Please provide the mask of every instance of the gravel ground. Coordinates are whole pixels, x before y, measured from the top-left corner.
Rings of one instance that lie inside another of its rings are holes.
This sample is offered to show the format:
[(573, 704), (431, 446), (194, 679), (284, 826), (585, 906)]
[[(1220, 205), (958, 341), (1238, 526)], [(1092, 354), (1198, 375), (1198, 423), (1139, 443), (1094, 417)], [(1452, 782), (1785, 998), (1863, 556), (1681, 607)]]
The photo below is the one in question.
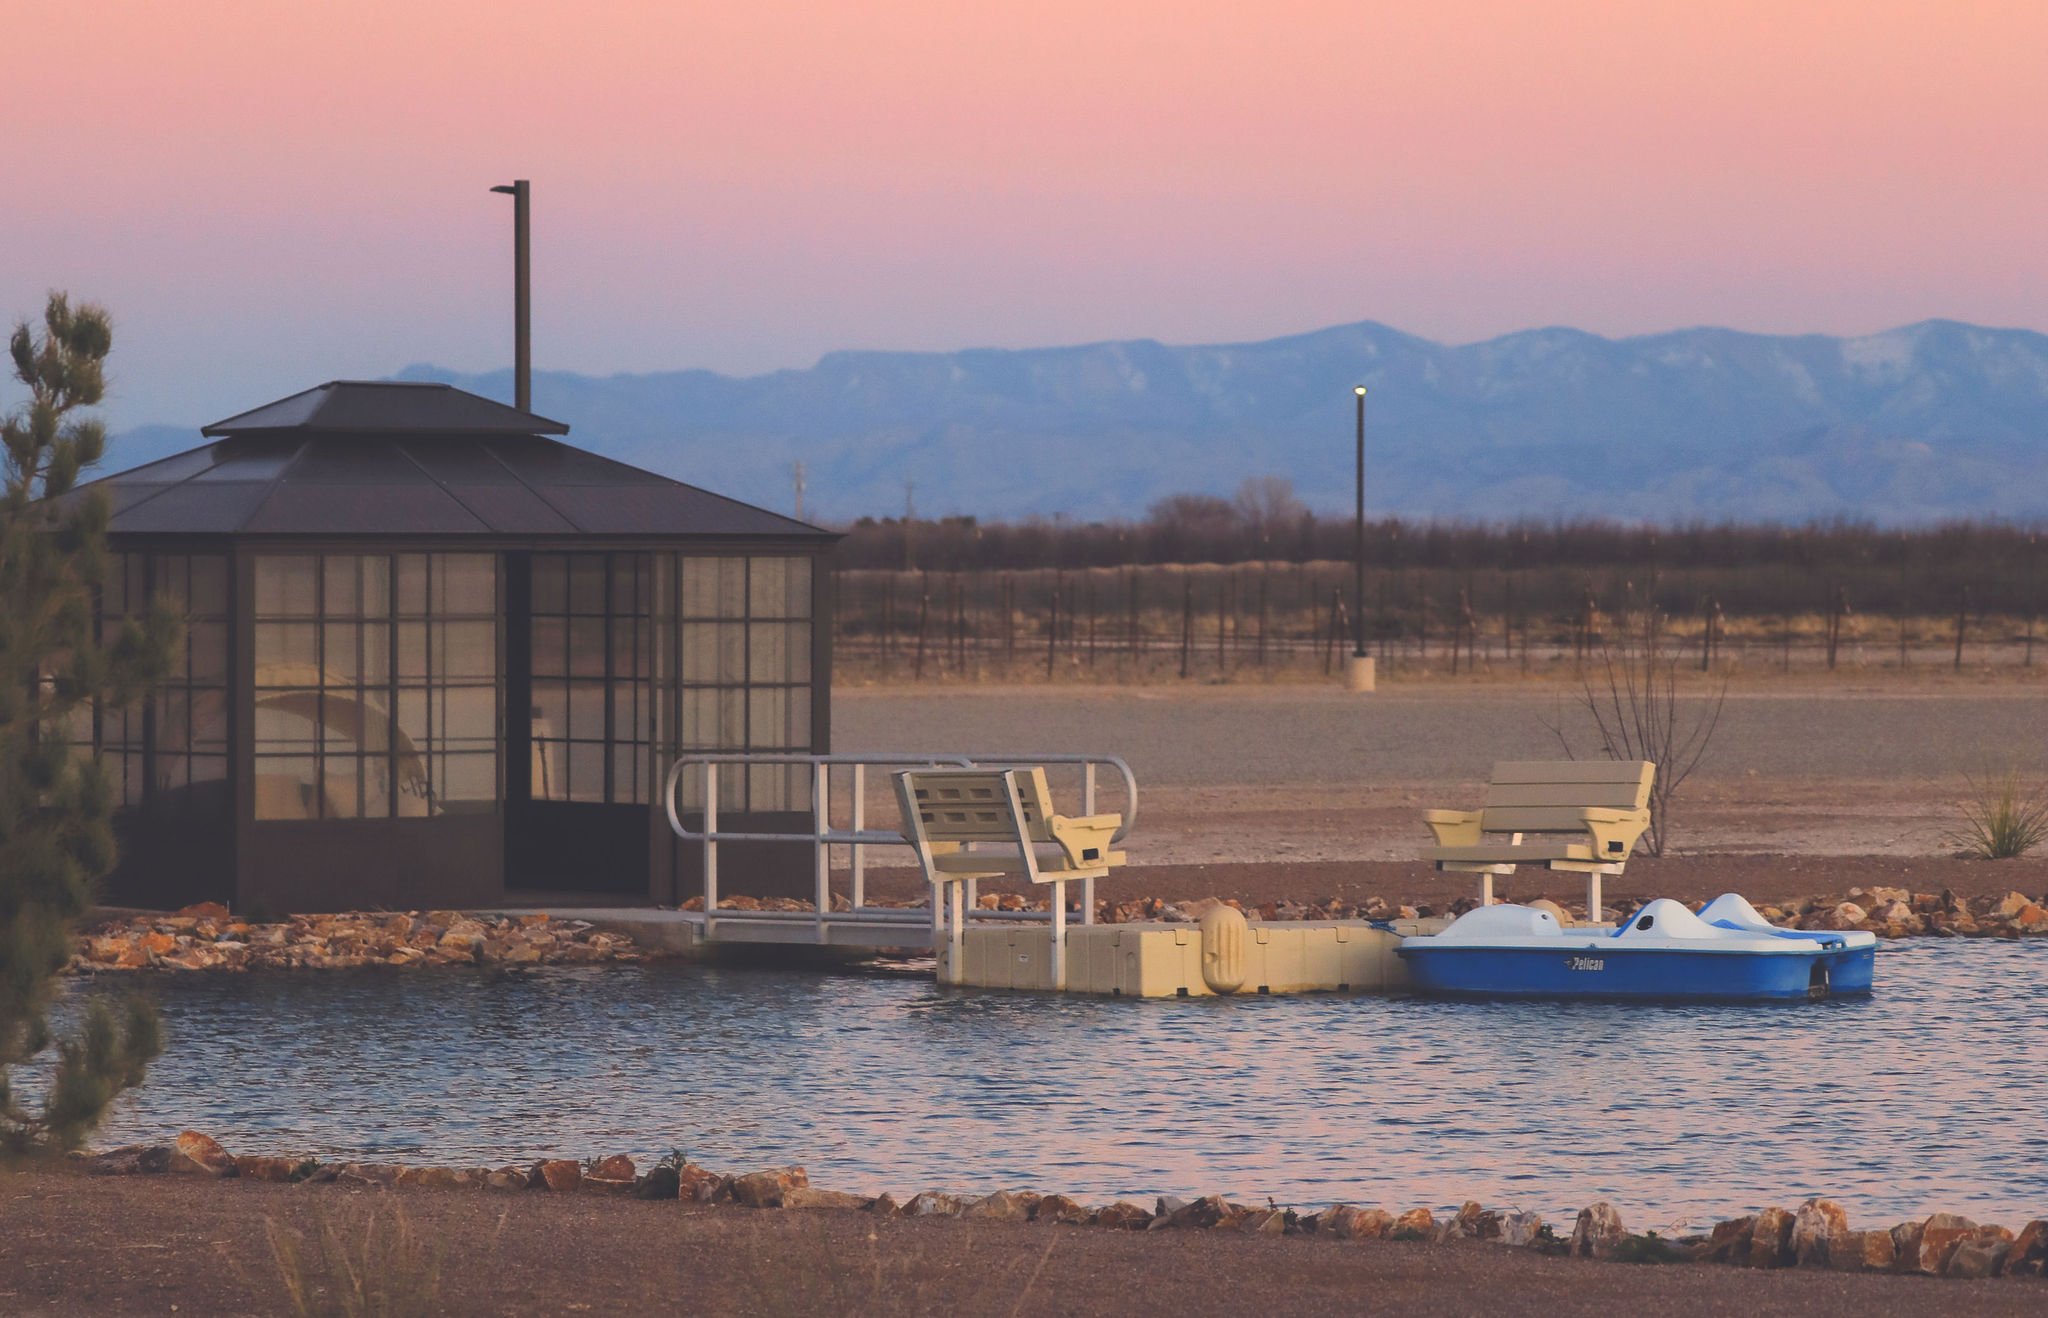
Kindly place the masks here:
[[(1398, 687), (1365, 698), (1317, 687), (850, 689), (835, 691), (834, 746), (842, 751), (945, 748), (1029, 752), (1109, 751), (1129, 760), (1142, 787), (1142, 818), (1129, 843), (1133, 862), (1164, 865), (1391, 860), (1413, 857), (1427, 839), (1418, 817), (1422, 808), (1476, 806), (1493, 760), (1559, 756), (1553, 724), (1572, 732), (1584, 754), (1597, 747), (1568, 690), (1556, 687), (1461, 687), (1446, 683)], [(1673, 806), (1673, 850), (1719, 854), (1932, 857), (1950, 852), (1967, 774), (2012, 761), (2039, 779), (2048, 775), (2048, 701), (2027, 686), (1930, 688), (1918, 691), (1788, 684), (1732, 690), (1706, 757)]]
[(521, 1315), (566, 1313), (1075, 1315), (1216, 1313), (1650, 1315), (1757, 1313), (1800, 1315), (2040, 1314), (2048, 1288), (2032, 1278), (1965, 1282), (1805, 1271), (1760, 1272), (1711, 1265), (1650, 1267), (1549, 1258), (1487, 1244), (1439, 1246), (1178, 1232), (1132, 1232), (933, 1219), (880, 1221), (861, 1213), (708, 1209), (590, 1195), (498, 1195), (475, 1191), (364, 1191), (166, 1176), (95, 1179), (61, 1172), (16, 1172), (0, 1177), (0, 1311), (18, 1315), (269, 1314), (292, 1311), (269, 1235), (305, 1242), (299, 1274), (318, 1286), (332, 1276), (317, 1242), (331, 1232), (359, 1257), (364, 1234), (388, 1247), (401, 1221), (418, 1243), (414, 1249), (375, 1248), (374, 1277), (396, 1281), (400, 1302), (388, 1312)]

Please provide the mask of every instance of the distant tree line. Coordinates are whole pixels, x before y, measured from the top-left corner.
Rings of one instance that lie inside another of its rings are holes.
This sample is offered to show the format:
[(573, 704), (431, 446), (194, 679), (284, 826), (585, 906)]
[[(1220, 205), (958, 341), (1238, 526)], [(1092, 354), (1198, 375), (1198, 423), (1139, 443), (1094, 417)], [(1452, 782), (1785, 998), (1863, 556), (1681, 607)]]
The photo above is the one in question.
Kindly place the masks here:
[[(1660, 527), (1588, 519), (1488, 523), (1378, 518), (1366, 524), (1366, 557), (1377, 591), (1455, 599), (1462, 589), (1469, 606), (1485, 612), (1528, 610), (1570, 614), (1590, 592), (1605, 609), (1626, 601), (1674, 616), (1881, 613), (1895, 615), (2036, 615), (2048, 584), (2048, 536), (2040, 525), (1964, 520), (1902, 531), (1848, 521), (1787, 525), (1694, 522)], [(1108, 521), (862, 518), (847, 529), (836, 560), (845, 569), (976, 574), (1162, 566), (1348, 563), (1354, 551), (1354, 523), (1307, 509), (1285, 480), (1267, 477), (1246, 481), (1234, 498), (1187, 494), (1161, 499), (1140, 520)]]

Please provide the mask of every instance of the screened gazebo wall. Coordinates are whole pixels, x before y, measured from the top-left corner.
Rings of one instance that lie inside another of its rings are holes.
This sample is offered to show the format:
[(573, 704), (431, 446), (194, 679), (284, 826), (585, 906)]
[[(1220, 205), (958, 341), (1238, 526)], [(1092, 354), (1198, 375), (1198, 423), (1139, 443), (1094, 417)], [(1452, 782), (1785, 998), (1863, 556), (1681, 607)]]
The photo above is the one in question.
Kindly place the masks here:
[[(434, 546), (376, 549), (338, 543), (317, 547), (246, 545), (199, 553), (126, 547), (115, 555), (101, 607), (105, 627), (163, 597), (185, 618), (185, 637), (170, 681), (130, 709), (103, 709), (76, 731), (107, 763), (119, 793), (123, 855), (110, 895), (149, 906), (212, 899), (269, 911), (491, 904), (522, 892), (683, 900), (698, 890), (694, 852), (672, 846), (658, 798), (666, 768), (681, 751), (814, 751), (826, 747), (825, 577), (815, 551), (705, 552), (654, 547), (509, 549)], [(766, 769), (729, 777), (720, 798), (729, 820), (787, 821), (809, 804), (802, 770)], [(804, 856), (760, 847), (728, 880), (729, 892), (806, 892)], [(701, 783), (685, 782), (685, 810), (701, 808)]]

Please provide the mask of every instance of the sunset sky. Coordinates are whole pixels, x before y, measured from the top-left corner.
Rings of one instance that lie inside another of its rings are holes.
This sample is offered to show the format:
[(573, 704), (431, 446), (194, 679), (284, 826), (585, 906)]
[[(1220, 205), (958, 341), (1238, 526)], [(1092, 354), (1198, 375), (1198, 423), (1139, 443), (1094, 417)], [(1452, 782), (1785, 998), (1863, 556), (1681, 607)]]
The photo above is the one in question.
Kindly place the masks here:
[(1048, 0), (732, 0), (728, 4), (465, 0), (12, 4), (0, 35), (7, 126), (0, 133), (0, 314), (32, 313), (51, 286), (108, 303), (117, 314), (115, 424), (203, 422), (327, 378), (385, 374), (415, 360), (477, 370), (509, 363), (510, 201), (486, 190), (521, 175), (535, 184), (536, 365), (601, 373), (701, 366), (742, 373), (802, 365), (830, 349), (1025, 346), (1130, 336), (1190, 342), (1252, 339), (1367, 318), (1452, 342), (1556, 323), (1617, 335), (1711, 322), (1764, 331), (1864, 332), (1935, 315), (2039, 329), (2048, 324), (2048, 3), (1988, 0), (1719, 3)]

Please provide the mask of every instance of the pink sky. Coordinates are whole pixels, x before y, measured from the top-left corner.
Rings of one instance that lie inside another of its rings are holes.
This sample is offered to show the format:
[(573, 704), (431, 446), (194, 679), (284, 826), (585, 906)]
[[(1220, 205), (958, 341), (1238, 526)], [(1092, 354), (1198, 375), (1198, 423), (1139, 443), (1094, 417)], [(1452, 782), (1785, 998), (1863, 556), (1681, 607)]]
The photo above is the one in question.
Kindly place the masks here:
[(1765, 331), (1863, 332), (1934, 315), (2037, 328), (2048, 322), (2047, 4), (2023, 2), (1537, 3), (1080, 0), (678, 4), (469, 0), (110, 3), (35, 6), (4, 24), (8, 127), (0, 136), (0, 313), (31, 312), (51, 285), (108, 302), (119, 316), (114, 422), (205, 421), (331, 376), (386, 373), (414, 360), (480, 370), (509, 362), (509, 202), (485, 190), (516, 175), (535, 181), (537, 365), (590, 371), (801, 366), (833, 347), (1025, 346), (1127, 336), (1186, 342), (1258, 338), (1368, 317), (1453, 342), (1549, 323), (1626, 334), (1709, 322)]

